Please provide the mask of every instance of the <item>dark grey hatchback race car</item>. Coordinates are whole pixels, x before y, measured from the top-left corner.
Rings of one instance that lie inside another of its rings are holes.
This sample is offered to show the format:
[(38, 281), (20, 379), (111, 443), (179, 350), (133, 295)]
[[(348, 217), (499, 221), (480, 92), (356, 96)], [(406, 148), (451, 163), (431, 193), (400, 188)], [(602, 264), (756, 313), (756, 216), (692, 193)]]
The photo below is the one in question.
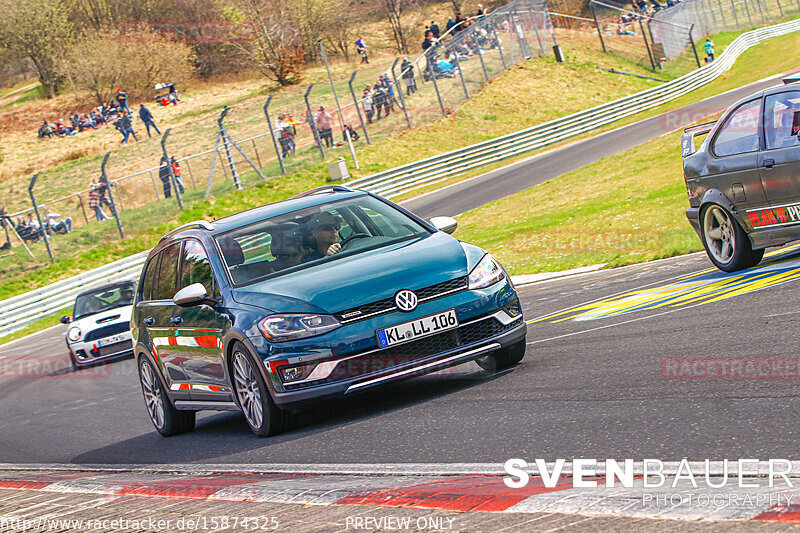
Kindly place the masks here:
[[(781, 245), (800, 238), (800, 99), (800, 85), (796, 78), (784, 80), (785, 84), (753, 94), (731, 106), (717, 122), (687, 128), (682, 137), (681, 146), (685, 179), (690, 206), (685, 214), (700, 237), (710, 259), (721, 270), (730, 272), (757, 265), (762, 258), (766, 247)], [(699, 148), (695, 149), (695, 137), (708, 133)]]

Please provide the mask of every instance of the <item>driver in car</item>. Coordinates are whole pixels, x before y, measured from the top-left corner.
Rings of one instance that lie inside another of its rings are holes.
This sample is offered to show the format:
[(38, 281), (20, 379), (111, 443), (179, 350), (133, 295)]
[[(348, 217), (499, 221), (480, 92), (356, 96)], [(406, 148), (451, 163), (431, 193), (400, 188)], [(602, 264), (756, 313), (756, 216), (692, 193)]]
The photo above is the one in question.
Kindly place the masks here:
[(341, 251), (341, 245), (339, 242), (339, 231), (342, 225), (342, 219), (326, 211), (323, 211), (313, 217), (309, 224), (308, 244), (311, 252), (304, 256), (302, 261), (305, 262), (336, 254)]
[(120, 304), (126, 305), (133, 303), (133, 293), (132, 289), (128, 288), (123, 288), (120, 293)]

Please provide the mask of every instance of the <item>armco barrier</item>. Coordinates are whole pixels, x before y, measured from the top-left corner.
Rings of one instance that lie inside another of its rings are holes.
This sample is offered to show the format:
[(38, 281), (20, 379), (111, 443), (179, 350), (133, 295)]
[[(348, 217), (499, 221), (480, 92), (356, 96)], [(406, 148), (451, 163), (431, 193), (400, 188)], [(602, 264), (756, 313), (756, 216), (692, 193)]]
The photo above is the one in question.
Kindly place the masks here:
[(0, 337), (21, 329), (27, 325), (34, 322), (59, 310), (70, 306), (78, 293), (95, 286), (115, 281), (138, 278), (148, 252), (142, 252), (101, 267), (24, 294), (0, 301)]
[(709, 83), (727, 71), (745, 50), (770, 38), (800, 30), (800, 19), (768, 27), (760, 28), (743, 34), (736, 38), (715, 61), (701, 68), (662, 85), (539, 125), (507, 135), (405, 165), (347, 183), (351, 187), (366, 189), (390, 198), (407, 192), (419, 187), (435, 183), (485, 165), (504, 160), (529, 151), (539, 149), (591, 131), (620, 119), (663, 104)]
[[(672, 81), (608, 103), (533, 127), (477, 144), (418, 161), (348, 183), (350, 187), (365, 189), (390, 198), (422, 186), (433, 184), (476, 168), (563, 141), (591, 131), (620, 119), (662, 104), (709, 83), (727, 71), (745, 50), (770, 38), (800, 30), (800, 19), (744, 33), (734, 40), (714, 62)], [(79, 291), (108, 281), (137, 276), (145, 260), (146, 251), (40, 289), (0, 302), (0, 337), (19, 329), (70, 304)]]

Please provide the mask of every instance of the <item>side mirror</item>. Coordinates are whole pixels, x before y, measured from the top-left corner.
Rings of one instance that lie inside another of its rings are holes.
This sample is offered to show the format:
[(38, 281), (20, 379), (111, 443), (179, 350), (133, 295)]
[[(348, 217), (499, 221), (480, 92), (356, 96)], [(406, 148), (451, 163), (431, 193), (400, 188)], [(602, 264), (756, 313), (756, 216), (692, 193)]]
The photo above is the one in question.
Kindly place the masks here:
[(430, 219), (430, 222), (437, 230), (442, 231), (448, 234), (452, 234), (456, 229), (458, 224), (456, 220), (450, 217), (443, 217), (434, 217)]
[(203, 304), (213, 305), (218, 301), (209, 296), (205, 287), (200, 283), (195, 283), (180, 290), (175, 294), (172, 300), (174, 304), (183, 307), (188, 307)]
[(60, 317), (60, 323), (64, 324), (68, 324), (71, 322), (71, 318), (70, 317), (65, 315), (65, 316)]

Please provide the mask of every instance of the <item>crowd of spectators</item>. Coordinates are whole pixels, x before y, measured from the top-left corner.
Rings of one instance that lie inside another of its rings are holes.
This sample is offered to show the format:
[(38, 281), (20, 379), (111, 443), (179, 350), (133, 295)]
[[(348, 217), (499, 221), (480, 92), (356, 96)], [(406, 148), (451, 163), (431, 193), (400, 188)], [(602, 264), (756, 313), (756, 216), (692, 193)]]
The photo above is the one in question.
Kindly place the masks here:
[[(18, 215), (14, 229), (18, 236), (25, 241), (34, 242), (40, 241), (44, 239), (44, 235), (66, 234), (72, 231), (73, 227), (72, 217), (65, 217), (61, 220), (61, 215), (50, 211), (49, 208), (44, 207), (42, 214), (42, 223), (40, 226), (39, 222), (32, 211), (28, 213), (27, 220)], [(3, 225), (5, 225), (7, 217), (3, 217)], [(6, 248), (11, 246), (8, 239)]]

